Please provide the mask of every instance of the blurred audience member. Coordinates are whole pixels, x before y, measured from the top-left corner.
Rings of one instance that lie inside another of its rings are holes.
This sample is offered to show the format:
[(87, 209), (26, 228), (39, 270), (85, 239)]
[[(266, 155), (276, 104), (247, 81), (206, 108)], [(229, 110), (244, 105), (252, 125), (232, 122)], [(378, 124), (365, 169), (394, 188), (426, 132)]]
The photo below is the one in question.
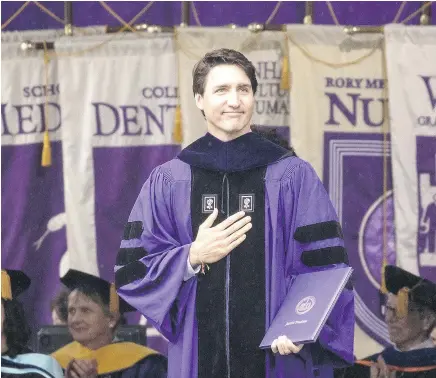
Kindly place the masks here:
[(385, 319), (389, 332), (390, 340), (394, 345), (377, 354), (356, 362), (354, 366), (335, 373), (335, 377), (354, 378), (436, 378), (436, 351), (431, 335), (436, 325), (436, 284), (428, 280), (421, 278), (395, 266), (387, 266), (385, 272), (385, 281), (388, 292), (385, 310)]
[(67, 325), (68, 317), (68, 300), (69, 290), (62, 289), (58, 294), (51, 302), (51, 309), (52, 319), (53, 325)]
[(294, 150), (286, 139), (278, 133), (276, 128), (271, 128), (255, 126), (251, 126), (251, 130), (256, 133), (260, 135), (264, 138), (290, 151), (294, 152), (295, 156), (297, 156)]
[(34, 378), (40, 377), (51, 378), (59, 378), (64, 376), (61, 367), (52, 357), (37, 353), (32, 353), (27, 346), (30, 336), (30, 330), (26, 321), (24, 310), (21, 304), (16, 298), (30, 286), (31, 281), (27, 275), (20, 271), (16, 270), (2, 270), (1, 275), (1, 320), (2, 324), (1, 331), (2, 346), (1, 369), (1, 376), (9, 378), (21, 375)]

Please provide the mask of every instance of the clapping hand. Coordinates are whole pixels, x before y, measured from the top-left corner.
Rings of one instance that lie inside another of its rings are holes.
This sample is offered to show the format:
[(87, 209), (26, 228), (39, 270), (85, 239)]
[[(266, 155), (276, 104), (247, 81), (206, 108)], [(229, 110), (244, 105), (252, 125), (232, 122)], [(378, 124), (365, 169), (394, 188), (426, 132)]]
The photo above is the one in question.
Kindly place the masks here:
[(66, 370), (65, 377), (68, 378), (97, 378), (97, 361), (93, 359), (92, 360), (78, 359), (73, 359), (68, 365)]

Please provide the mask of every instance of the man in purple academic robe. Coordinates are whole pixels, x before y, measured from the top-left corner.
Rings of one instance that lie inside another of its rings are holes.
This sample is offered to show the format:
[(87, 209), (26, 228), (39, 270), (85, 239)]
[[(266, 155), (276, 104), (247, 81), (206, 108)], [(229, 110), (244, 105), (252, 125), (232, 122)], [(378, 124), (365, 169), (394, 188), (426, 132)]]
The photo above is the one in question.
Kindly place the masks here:
[(208, 128), (207, 134), (186, 148), (174, 159), (156, 168), (145, 183), (131, 212), (123, 237), (115, 268), (115, 279), (119, 295), (136, 308), (169, 340), (169, 358), (168, 377), (173, 378), (274, 378), (291, 377), (296, 378), (333, 377), (333, 368), (353, 362), (354, 302), (352, 289), (348, 286), (341, 295), (316, 343), (297, 346), (284, 336), (274, 341), (271, 350), (260, 350), (259, 345), (297, 275), (318, 270), (339, 268), (348, 263), (342, 232), (335, 211), (322, 184), (311, 166), (290, 151), (252, 132), (250, 128), (257, 83), (254, 66), (239, 52), (222, 48), (207, 54), (194, 68), (193, 90), (197, 106), (203, 112)]

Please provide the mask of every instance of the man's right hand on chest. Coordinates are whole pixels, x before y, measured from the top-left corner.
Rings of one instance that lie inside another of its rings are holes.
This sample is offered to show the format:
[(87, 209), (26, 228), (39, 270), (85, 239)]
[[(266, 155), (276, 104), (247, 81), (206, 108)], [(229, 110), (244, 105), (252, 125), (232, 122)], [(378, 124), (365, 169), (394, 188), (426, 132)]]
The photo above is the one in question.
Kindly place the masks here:
[(234, 214), (217, 225), (212, 227), (218, 215), (218, 209), (215, 208), (205, 221), (200, 225), (197, 236), (190, 249), (189, 256), (189, 264), (195, 269), (202, 264), (212, 264), (224, 258), (245, 240), (247, 232), (252, 228), (251, 217), (246, 215), (243, 211)]

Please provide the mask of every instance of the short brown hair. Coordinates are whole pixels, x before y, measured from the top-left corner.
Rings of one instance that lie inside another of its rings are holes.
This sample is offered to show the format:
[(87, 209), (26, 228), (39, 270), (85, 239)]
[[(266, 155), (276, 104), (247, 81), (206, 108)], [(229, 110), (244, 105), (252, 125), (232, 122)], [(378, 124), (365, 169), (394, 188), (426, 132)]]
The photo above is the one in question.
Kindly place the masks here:
[(207, 76), (211, 69), (219, 65), (236, 65), (242, 69), (248, 77), (251, 83), (253, 94), (256, 93), (258, 84), (254, 65), (240, 52), (229, 49), (224, 48), (216, 50), (207, 53), (194, 67), (193, 72), (193, 90), (194, 96), (197, 94), (203, 95), (204, 93), (206, 80)]

